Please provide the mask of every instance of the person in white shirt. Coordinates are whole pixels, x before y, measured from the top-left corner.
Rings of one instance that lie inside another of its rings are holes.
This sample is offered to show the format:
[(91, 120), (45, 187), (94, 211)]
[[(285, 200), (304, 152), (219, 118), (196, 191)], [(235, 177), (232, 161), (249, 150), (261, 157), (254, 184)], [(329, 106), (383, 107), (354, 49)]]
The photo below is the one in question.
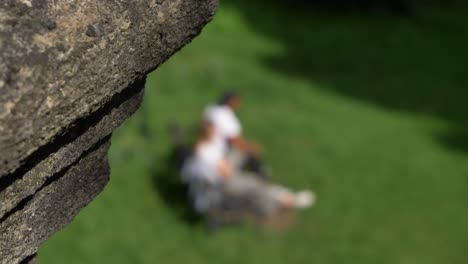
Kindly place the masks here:
[[(237, 152), (237, 161), (235, 165), (243, 167), (249, 171), (255, 172), (257, 176), (263, 176), (260, 178), (267, 178), (260, 160), (260, 156), (262, 151), (261, 147), (257, 144), (244, 138), (242, 132), (242, 127), (240, 122), (235, 113), (239, 109), (241, 102), (241, 97), (236, 92), (228, 91), (223, 94), (217, 104), (208, 106), (205, 110), (203, 115), (204, 119), (212, 123), (215, 127), (215, 133), (226, 145), (226, 150), (232, 150)], [(244, 156), (240, 159), (240, 155)]]
[(192, 155), (186, 159), (182, 167), (181, 172), (182, 180), (189, 185), (189, 194), (195, 210), (200, 213), (205, 213), (211, 208), (217, 205), (221, 198), (219, 187), (223, 175), (227, 175), (230, 169), (226, 158), (226, 144), (218, 137), (214, 137), (214, 126), (207, 122), (203, 122), (200, 128), (198, 137)]
[(217, 135), (222, 138), (231, 146), (239, 150), (256, 156), (261, 153), (261, 149), (259, 145), (245, 139), (242, 134), (242, 127), (240, 122), (235, 113), (239, 108), (241, 104), (241, 98), (237, 93), (230, 91), (224, 93), (217, 105), (211, 105), (206, 108), (204, 114), (204, 119), (213, 123), (215, 127)]
[(314, 194), (310, 191), (304, 191), (295, 193), (281, 186), (263, 181), (233, 166), (227, 155), (226, 146), (217, 133), (215, 125), (209, 121), (205, 121), (202, 126), (195, 148), (194, 153), (185, 163), (182, 169), (182, 176), (185, 182), (189, 183), (189, 191), (195, 210), (202, 214), (207, 212), (221, 201), (225, 197), (237, 197), (248, 201), (253, 208), (259, 213), (264, 216), (268, 216), (272, 215), (282, 208), (305, 208), (309, 207), (313, 204), (315, 199)]

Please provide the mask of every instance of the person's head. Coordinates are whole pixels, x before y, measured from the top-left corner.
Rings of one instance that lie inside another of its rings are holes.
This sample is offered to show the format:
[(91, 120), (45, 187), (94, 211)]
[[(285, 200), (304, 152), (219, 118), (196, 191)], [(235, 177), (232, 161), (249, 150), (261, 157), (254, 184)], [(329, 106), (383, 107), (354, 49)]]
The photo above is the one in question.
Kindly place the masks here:
[(219, 105), (224, 105), (229, 107), (233, 110), (237, 110), (240, 106), (241, 102), (241, 98), (239, 94), (234, 91), (230, 90), (232, 91), (227, 91), (223, 93), (223, 94), (218, 102)]
[(200, 125), (199, 130), (198, 136), (198, 140), (202, 140), (202, 141), (206, 140), (210, 140), (214, 136), (215, 132), (215, 128), (213, 123), (207, 120), (203, 120)]

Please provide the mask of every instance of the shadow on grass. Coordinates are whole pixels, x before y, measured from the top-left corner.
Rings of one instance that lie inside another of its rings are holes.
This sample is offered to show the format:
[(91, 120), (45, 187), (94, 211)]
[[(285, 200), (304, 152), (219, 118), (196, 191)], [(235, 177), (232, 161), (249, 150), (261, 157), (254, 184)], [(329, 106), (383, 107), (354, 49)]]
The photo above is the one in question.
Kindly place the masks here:
[(182, 221), (189, 225), (198, 225), (202, 223), (203, 219), (200, 215), (196, 214), (190, 205), (188, 198), (188, 193), (187, 186), (181, 182), (179, 174), (174, 165), (174, 157), (170, 152), (162, 161), (153, 163), (156, 165), (152, 171), (152, 179), (153, 187), (160, 196), (164, 203), (172, 209), (171, 211), (175, 213)]
[(289, 76), (294, 76), (316, 83), (334, 92), (372, 103), (385, 108), (437, 117), (452, 123), (458, 130), (447, 136), (434, 135), (435, 140), (447, 147), (468, 152), (468, 144), (462, 144), (468, 136), (468, 108), (466, 104), (468, 96), (468, 76), (465, 65), (468, 59), (468, 24), (466, 2), (457, 6), (455, 1), (436, 8), (421, 4), (411, 6), (411, 16), (396, 15), (392, 12), (363, 12), (347, 9), (325, 9), (295, 1), (268, 1), (228, 0), (224, 3), (240, 10), (254, 28), (261, 33), (283, 44), (285, 50), (282, 54), (264, 58), (265, 65), (274, 70)]
[(450, 146), (455, 150), (465, 152), (463, 151), (468, 151), (468, 128), (464, 128), (466, 129), (460, 129), (449, 132), (444, 134), (439, 137), (439, 140), (445, 144), (445, 145)]

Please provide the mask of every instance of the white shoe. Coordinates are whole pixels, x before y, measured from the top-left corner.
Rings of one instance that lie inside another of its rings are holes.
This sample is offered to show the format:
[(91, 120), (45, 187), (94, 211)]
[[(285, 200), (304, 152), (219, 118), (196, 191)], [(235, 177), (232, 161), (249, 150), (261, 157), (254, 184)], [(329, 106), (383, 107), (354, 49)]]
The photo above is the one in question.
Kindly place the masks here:
[(316, 194), (311, 191), (307, 190), (305, 191), (301, 191), (296, 193), (295, 196), (295, 207), (298, 208), (303, 209), (308, 208), (314, 205), (316, 201)]

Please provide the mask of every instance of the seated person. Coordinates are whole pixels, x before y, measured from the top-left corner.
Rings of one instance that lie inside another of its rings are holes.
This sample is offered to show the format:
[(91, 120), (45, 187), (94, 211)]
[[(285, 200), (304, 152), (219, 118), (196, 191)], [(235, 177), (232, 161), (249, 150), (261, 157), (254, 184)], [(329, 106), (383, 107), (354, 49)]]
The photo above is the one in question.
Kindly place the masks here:
[(264, 172), (259, 159), (261, 152), (261, 147), (255, 143), (247, 140), (243, 137), (241, 124), (235, 113), (239, 109), (241, 102), (241, 97), (236, 92), (230, 91), (226, 91), (221, 97), (217, 104), (208, 106), (204, 112), (204, 120), (211, 122), (214, 125), (216, 134), (229, 149), (236, 151), (238, 154), (243, 155), (243, 158), (241, 166), (250, 171), (255, 172), (266, 178), (265, 172)]
[(245, 172), (233, 166), (227, 154), (227, 147), (221, 138), (217, 135), (215, 126), (210, 121), (205, 121), (202, 125), (195, 147), (193, 154), (184, 164), (182, 170), (182, 176), (184, 181), (188, 183), (191, 200), (196, 211), (202, 214), (208, 213), (210, 209), (218, 203), (225, 197), (236, 197), (249, 201), (249, 208), (253, 208), (256, 212), (262, 216), (269, 216), (273, 215), (283, 208), (306, 208), (312, 206), (315, 200), (314, 194), (310, 191), (304, 191), (295, 193), (282, 186), (265, 182), (257, 177), (253, 177), (251, 172)]

